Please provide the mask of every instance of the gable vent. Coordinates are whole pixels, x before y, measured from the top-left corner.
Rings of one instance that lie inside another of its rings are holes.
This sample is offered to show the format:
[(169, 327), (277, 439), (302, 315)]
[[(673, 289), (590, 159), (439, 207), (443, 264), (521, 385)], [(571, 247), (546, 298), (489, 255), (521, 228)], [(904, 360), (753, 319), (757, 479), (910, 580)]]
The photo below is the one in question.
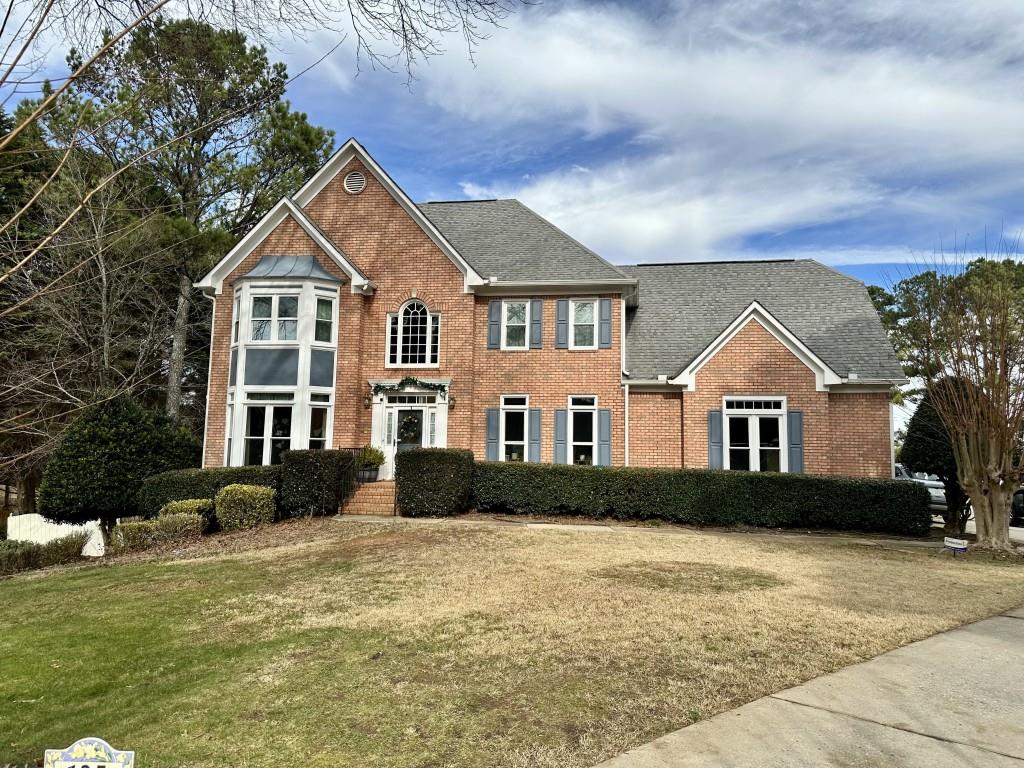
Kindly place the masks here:
[(358, 171), (353, 171), (346, 175), (343, 182), (345, 190), (351, 194), (358, 194), (363, 191), (366, 185), (366, 180), (364, 174)]

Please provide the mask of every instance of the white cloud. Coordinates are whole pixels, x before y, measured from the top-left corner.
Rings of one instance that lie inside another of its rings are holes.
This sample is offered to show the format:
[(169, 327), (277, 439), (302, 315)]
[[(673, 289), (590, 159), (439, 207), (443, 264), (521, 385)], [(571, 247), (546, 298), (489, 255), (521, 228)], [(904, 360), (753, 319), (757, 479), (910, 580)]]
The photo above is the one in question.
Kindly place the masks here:
[[(1019, 101), (1020, 50), (1024, 50), (1024, 4), (1002, 0), (971, 5), (947, 0), (855, 3), (815, 1), (728, 0), (686, 3), (653, 22), (616, 6), (533, 8), (522, 13), (480, 47), (474, 67), (457, 55), (436, 59), (421, 74), (422, 93), (438, 108), (480, 127), (489, 141), (503, 132), (543, 144), (583, 137), (575, 152), (560, 152), (563, 165), (517, 181), (471, 178), (462, 185), (465, 193), (519, 197), (604, 254), (626, 261), (703, 258), (741, 249), (743, 238), (874, 216), (881, 231), (902, 219), (937, 228), (984, 222), (996, 197), (1021, 192), (1024, 157), (1024, 102)], [(899, 238), (871, 251), (909, 252)], [(832, 254), (832, 262), (850, 257), (848, 250)]]

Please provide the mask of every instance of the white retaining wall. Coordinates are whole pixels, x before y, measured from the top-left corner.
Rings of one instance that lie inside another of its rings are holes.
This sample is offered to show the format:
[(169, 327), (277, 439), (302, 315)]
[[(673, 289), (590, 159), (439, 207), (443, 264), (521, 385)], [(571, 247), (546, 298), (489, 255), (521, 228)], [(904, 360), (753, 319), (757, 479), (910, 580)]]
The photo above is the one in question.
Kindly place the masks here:
[(7, 522), (7, 537), (12, 540), (23, 540), (41, 544), (87, 530), (91, 534), (82, 552), (84, 556), (98, 557), (104, 555), (104, 544), (98, 521), (94, 521), (81, 525), (59, 524), (47, 521), (39, 514), (10, 515)]

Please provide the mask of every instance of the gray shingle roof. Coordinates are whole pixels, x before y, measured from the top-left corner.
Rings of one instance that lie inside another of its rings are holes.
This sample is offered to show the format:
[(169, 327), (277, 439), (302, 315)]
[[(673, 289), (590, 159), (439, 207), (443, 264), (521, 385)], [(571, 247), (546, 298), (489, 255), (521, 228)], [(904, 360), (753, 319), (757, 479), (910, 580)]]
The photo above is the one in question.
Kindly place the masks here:
[(863, 284), (812, 260), (750, 262), (688, 263), (621, 267), (624, 272), (640, 279), (640, 305), (627, 316), (627, 368), (631, 379), (652, 379), (661, 374), (672, 376), (686, 366), (755, 300), (760, 304), (840, 376), (856, 373), (860, 379), (899, 379), (904, 376)]
[(501, 281), (590, 280), (620, 280), (626, 278), (625, 274), (515, 199), (459, 202), (420, 203), (419, 208), (483, 278), (497, 277)]
[(269, 255), (263, 257), (243, 278), (309, 278), (337, 282), (341, 282), (321, 267), (313, 256), (275, 256)]

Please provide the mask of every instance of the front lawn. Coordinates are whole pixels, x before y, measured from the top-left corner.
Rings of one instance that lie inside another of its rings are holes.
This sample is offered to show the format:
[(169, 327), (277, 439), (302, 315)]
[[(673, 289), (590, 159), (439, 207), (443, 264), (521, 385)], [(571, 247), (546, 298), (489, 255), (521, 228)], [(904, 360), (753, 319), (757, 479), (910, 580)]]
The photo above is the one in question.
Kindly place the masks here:
[(313, 520), (203, 541), (186, 559), (164, 560), (136, 556), (108, 565), (73, 568), (0, 580), (0, 762), (26, 763), (86, 735), (101, 736), (118, 748), (133, 749), (146, 768), (245, 766), (587, 766), (698, 719), (953, 626), (1024, 603), (1024, 566), (936, 557), (921, 549), (868, 547), (849, 540), (626, 529), (609, 532), (488, 526), (471, 522)]

